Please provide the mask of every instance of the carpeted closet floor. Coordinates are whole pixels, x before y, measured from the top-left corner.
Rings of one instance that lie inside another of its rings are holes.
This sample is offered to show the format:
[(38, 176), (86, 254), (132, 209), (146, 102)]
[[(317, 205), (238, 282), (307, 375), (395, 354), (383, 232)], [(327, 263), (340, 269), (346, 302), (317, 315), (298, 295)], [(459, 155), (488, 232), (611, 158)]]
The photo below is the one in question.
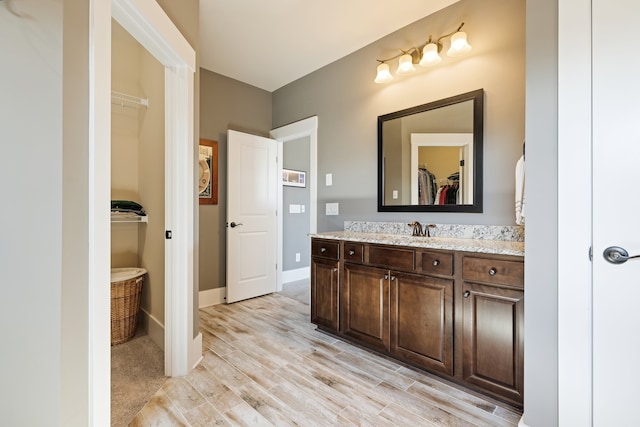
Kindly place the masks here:
[(136, 335), (132, 340), (115, 346), (111, 347), (111, 425), (115, 427), (127, 426), (134, 417), (162, 386), (167, 379), (164, 375), (164, 353), (147, 335)]

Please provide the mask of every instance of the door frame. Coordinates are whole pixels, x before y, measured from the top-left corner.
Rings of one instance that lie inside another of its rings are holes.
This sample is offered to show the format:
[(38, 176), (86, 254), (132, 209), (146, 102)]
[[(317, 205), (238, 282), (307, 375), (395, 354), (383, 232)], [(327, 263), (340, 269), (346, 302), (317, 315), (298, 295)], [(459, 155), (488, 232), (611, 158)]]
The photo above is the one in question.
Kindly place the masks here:
[[(165, 223), (168, 230), (174, 230), (173, 238), (165, 244), (165, 373), (170, 376), (186, 375), (202, 358), (200, 333), (194, 337), (193, 307), (194, 265), (193, 253), (194, 237), (195, 181), (194, 94), (195, 52), (158, 4), (154, 1), (136, 0), (93, 0), (89, 11), (89, 54), (90, 95), (89, 110), (90, 132), (90, 164), (92, 205), (101, 208), (110, 197), (110, 171), (108, 167), (111, 145), (110, 139), (111, 43), (111, 21), (112, 17), (165, 67)], [(109, 273), (110, 229), (109, 216), (98, 209), (90, 209), (89, 223), (93, 232), (89, 243), (95, 256), (93, 260), (94, 277), (91, 283), (88, 326), (90, 337), (89, 362), (89, 411), (92, 425), (106, 425), (110, 417), (109, 298), (108, 293)]]
[[(317, 233), (317, 190), (318, 186), (317, 173), (317, 140), (318, 116), (313, 116), (272, 130), (269, 135), (278, 142), (278, 176), (282, 176), (283, 162), (283, 144), (298, 139), (305, 137), (309, 137), (310, 141), (310, 163), (309, 180), (310, 200), (309, 211), (310, 219), (309, 234)], [(276, 281), (276, 289), (278, 292), (283, 290), (282, 276), (283, 256), (283, 186), (278, 182), (277, 203), (279, 211), (277, 218), (277, 258)]]
[(558, 425), (592, 425), (592, 291), (593, 283), (589, 249), (592, 244), (592, 175), (591, 86), (592, 82), (591, 67), (591, 2), (579, 0), (558, 0), (558, 225)]

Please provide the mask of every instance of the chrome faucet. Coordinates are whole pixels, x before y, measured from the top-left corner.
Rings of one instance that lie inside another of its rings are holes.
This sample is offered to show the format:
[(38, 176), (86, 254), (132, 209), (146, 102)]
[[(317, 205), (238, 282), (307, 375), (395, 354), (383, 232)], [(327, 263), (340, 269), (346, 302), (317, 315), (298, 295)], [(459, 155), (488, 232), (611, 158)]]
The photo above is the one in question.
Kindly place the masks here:
[(418, 221), (414, 221), (414, 222), (407, 224), (410, 227), (412, 227), (412, 236), (422, 236), (431, 237), (430, 234), (430, 228), (435, 228), (436, 226), (435, 224), (431, 224), (425, 225), (424, 230), (423, 227)]

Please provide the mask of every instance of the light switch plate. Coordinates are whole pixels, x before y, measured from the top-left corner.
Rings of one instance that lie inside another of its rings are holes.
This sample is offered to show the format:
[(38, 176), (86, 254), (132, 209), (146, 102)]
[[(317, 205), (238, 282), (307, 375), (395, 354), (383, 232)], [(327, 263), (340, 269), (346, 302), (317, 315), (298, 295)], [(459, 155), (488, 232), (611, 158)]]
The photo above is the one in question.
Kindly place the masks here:
[(325, 182), (326, 186), (332, 186), (332, 175), (331, 173), (327, 173), (325, 176)]
[(339, 203), (326, 203), (326, 215), (339, 215)]
[(293, 213), (291, 214), (297, 213), (301, 213), (301, 206), (297, 204), (290, 204), (289, 207), (289, 213)]
[(392, 198), (395, 199), (399, 198), (398, 197), (398, 192), (397, 190), (393, 190), (392, 194)]

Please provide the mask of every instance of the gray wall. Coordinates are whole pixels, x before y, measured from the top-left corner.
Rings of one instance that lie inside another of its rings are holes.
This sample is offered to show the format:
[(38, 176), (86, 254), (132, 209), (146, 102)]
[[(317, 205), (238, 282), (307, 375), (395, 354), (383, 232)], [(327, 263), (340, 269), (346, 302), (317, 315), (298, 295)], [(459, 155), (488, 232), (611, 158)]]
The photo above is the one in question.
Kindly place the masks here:
[(219, 186), (218, 205), (203, 205), (199, 207), (199, 236), (200, 250), (199, 261), (200, 291), (226, 286), (226, 223), (227, 147), (227, 130), (230, 129), (268, 137), (271, 129), (271, 111), (272, 97), (271, 93), (209, 71), (201, 68), (200, 75), (200, 85), (201, 89), (200, 100), (200, 137), (219, 142), (219, 168), (218, 172)]
[[(318, 141), (318, 231), (342, 230), (344, 220), (406, 221), (416, 219), (425, 222), (514, 225), (514, 167), (521, 153), (524, 138), (525, 92), (525, 0), (463, 0), (443, 10), (424, 18), (274, 92), (273, 97), (273, 128), (315, 115), (319, 118)], [(431, 214), (377, 213), (377, 116), (454, 95), (480, 89), (485, 89), (484, 180), (484, 214)], [(463, 20), (473, 50), (470, 55), (460, 58), (443, 57), (443, 62), (430, 69), (422, 69), (410, 76), (397, 77), (385, 86), (373, 83), (378, 58), (395, 55), (398, 49), (423, 43), (429, 34), (439, 35), (454, 31)], [(340, 216), (325, 216), (323, 206), (328, 202), (340, 202)], [(333, 187), (324, 186), (325, 173), (333, 173)]]
[[(310, 266), (310, 240), (308, 236), (310, 225), (310, 215), (309, 211), (310, 197), (310, 173), (310, 137), (306, 137), (283, 143), (283, 168), (307, 172), (306, 177), (306, 187), (299, 187), (283, 186), (283, 207), (282, 211), (283, 219), (283, 271), (293, 270)], [(289, 204), (305, 205), (305, 213), (289, 213)], [(300, 261), (296, 262), (295, 253), (300, 253)]]
[(525, 316), (525, 389), (524, 393), (525, 423), (532, 427), (552, 427), (558, 425), (558, 332), (558, 295), (558, 272), (557, 161), (558, 81), (557, 20), (558, 0), (539, 0), (527, 2), (527, 89), (526, 96), (527, 146), (526, 155), (527, 167), (526, 196), (527, 206), (525, 246), (526, 258), (525, 273), (526, 293)]

